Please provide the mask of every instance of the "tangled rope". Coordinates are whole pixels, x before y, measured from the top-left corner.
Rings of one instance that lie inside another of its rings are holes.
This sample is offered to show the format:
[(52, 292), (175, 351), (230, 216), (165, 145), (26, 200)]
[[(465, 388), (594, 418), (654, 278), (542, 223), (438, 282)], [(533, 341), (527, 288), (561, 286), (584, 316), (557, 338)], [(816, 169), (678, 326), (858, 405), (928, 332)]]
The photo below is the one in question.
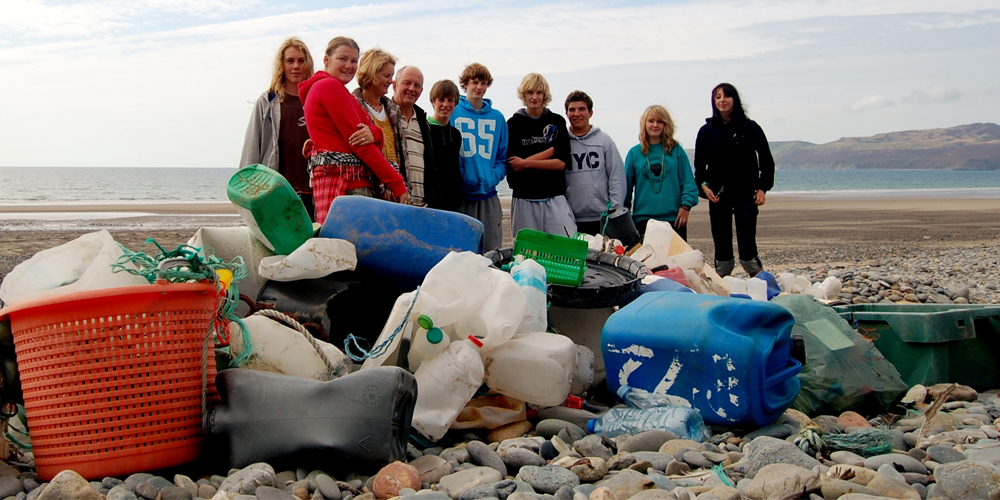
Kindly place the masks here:
[(245, 325), (235, 312), (240, 300), (237, 284), (247, 276), (246, 266), (242, 257), (238, 256), (228, 263), (213, 255), (201, 256), (202, 249), (186, 245), (180, 245), (174, 250), (167, 250), (151, 238), (146, 240), (147, 244), (154, 244), (160, 252), (151, 256), (143, 252), (134, 252), (120, 244), (123, 254), (111, 267), (113, 272), (123, 272), (144, 277), (151, 284), (161, 281), (172, 283), (187, 283), (205, 280), (215, 284), (218, 297), (215, 314), (209, 325), (209, 336), (214, 332), (217, 345), (225, 349), (229, 343), (228, 335), (230, 322), (236, 324), (243, 339), (245, 348), (243, 352), (233, 358), (232, 362), (233, 366), (242, 366), (251, 358), (253, 350), (251, 339)]
[[(418, 286), (415, 291), (413, 299), (402, 321), (395, 329), (388, 339), (373, 348), (369, 351), (365, 351), (358, 343), (357, 339), (353, 334), (349, 334), (344, 342), (344, 353), (351, 359), (356, 362), (362, 362), (368, 358), (380, 356), (384, 354), (395, 338), (409, 321), (410, 315), (416, 303), (420, 293), (420, 287)], [(351, 343), (362, 354), (356, 355), (351, 352)]]
[(315, 337), (303, 326), (293, 318), (279, 311), (271, 309), (262, 309), (255, 312), (254, 315), (260, 315), (280, 322), (294, 329), (303, 335), (315, 350), (329, 371), (323, 380), (331, 380), (346, 374), (348, 368), (343, 359), (337, 363), (333, 363), (328, 357)]
[(807, 454), (823, 454), (834, 451), (849, 451), (865, 458), (892, 452), (892, 438), (890, 432), (881, 428), (866, 429), (850, 434), (830, 434), (824, 435), (822, 429), (817, 425), (811, 422), (803, 426), (793, 443)]

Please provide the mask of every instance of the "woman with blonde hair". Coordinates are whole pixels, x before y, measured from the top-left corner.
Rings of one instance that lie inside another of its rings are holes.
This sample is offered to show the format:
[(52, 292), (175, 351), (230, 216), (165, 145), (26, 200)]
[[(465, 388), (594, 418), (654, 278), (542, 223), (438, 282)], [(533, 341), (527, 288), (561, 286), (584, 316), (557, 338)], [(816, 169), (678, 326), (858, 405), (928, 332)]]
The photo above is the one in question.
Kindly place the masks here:
[(364, 109), (377, 127), (381, 129), (384, 139), (382, 149), (383, 155), (402, 177), (406, 180), (405, 155), (403, 144), (405, 137), (400, 110), (393, 100), (387, 97), (388, 90), (391, 86), (395, 71), (396, 57), (378, 47), (366, 51), (360, 58), (357, 75), (358, 88), (353, 91), (354, 96)]
[(691, 208), (698, 204), (698, 192), (690, 161), (682, 146), (674, 139), (675, 127), (671, 116), (663, 106), (653, 105), (645, 110), (640, 120), (639, 144), (630, 149), (625, 160), (626, 186), (625, 207), (631, 207), (633, 220), (639, 233), (644, 235), (649, 219), (670, 222), (675, 232), (686, 241), (688, 219)]
[(293, 37), (285, 40), (278, 49), (274, 62), (270, 86), (257, 100), (247, 128), (239, 167), (255, 164), (262, 164), (278, 172), (287, 179), (305, 204), (309, 213), (313, 215), (312, 190), (310, 186), (306, 160), (301, 153), (304, 143), (310, 138), (305, 124), (303, 107), (297, 85), (313, 75), (314, 63), (308, 49), (302, 41)]
[(324, 57), (324, 69), (315, 73), (313, 77), (299, 84), (299, 91), (304, 103), (306, 122), (313, 143), (305, 152), (309, 158), (310, 175), (316, 202), (316, 220), (322, 224), (325, 220), (331, 203), (338, 195), (352, 195), (375, 196), (374, 189), (380, 181), (388, 190), (387, 197), (406, 204), (409, 198), (404, 180), (380, 152), (383, 139), (382, 131), (373, 124), (357, 100), (352, 97), (346, 86), (354, 77), (358, 69), (359, 47), (355, 41), (346, 37), (336, 37), (329, 42)]

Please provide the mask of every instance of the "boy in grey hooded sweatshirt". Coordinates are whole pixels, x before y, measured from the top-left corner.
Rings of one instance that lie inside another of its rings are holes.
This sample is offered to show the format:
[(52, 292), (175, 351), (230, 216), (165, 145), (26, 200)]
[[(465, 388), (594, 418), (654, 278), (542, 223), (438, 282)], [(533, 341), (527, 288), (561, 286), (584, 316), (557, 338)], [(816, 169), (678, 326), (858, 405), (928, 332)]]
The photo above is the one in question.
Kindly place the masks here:
[(587, 234), (600, 234), (601, 214), (607, 210), (609, 201), (613, 208), (621, 207), (625, 198), (626, 180), (622, 158), (614, 142), (609, 135), (589, 123), (593, 113), (593, 100), (583, 91), (574, 91), (566, 98), (565, 106), (570, 132), (571, 162), (565, 169), (566, 187), (566, 197), (575, 214), (578, 231)]

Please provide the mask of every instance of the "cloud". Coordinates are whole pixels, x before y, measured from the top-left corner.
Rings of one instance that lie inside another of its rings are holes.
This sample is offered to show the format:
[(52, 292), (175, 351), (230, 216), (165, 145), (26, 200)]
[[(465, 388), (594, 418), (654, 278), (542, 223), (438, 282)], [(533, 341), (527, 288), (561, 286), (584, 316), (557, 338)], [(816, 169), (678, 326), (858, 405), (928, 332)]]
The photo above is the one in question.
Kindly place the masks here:
[(879, 95), (870, 95), (862, 98), (847, 106), (847, 110), (851, 112), (865, 112), (888, 107), (895, 105), (895, 103), (886, 97)]
[(962, 93), (957, 89), (951, 87), (939, 86), (935, 86), (926, 88), (914, 90), (905, 100), (909, 102), (926, 103), (939, 103), (956, 101), (961, 98)]

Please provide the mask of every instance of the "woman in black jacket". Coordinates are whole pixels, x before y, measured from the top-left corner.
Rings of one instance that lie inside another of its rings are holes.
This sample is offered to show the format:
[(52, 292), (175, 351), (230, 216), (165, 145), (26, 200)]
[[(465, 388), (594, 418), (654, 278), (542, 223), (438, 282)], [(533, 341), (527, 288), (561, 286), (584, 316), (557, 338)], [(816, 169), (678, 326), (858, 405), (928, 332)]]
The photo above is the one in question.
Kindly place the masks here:
[(756, 245), (756, 224), (759, 206), (765, 203), (766, 192), (774, 186), (774, 162), (764, 133), (757, 123), (748, 118), (736, 88), (729, 83), (721, 83), (712, 90), (712, 115), (700, 129), (696, 140), (695, 157), (695, 179), (700, 188), (700, 195), (709, 200), (709, 213), (715, 249), (715, 269), (721, 277), (731, 274), (735, 266), (732, 244), (732, 222), (735, 218), (737, 244), (740, 263), (749, 276), (754, 276), (763, 269)]

